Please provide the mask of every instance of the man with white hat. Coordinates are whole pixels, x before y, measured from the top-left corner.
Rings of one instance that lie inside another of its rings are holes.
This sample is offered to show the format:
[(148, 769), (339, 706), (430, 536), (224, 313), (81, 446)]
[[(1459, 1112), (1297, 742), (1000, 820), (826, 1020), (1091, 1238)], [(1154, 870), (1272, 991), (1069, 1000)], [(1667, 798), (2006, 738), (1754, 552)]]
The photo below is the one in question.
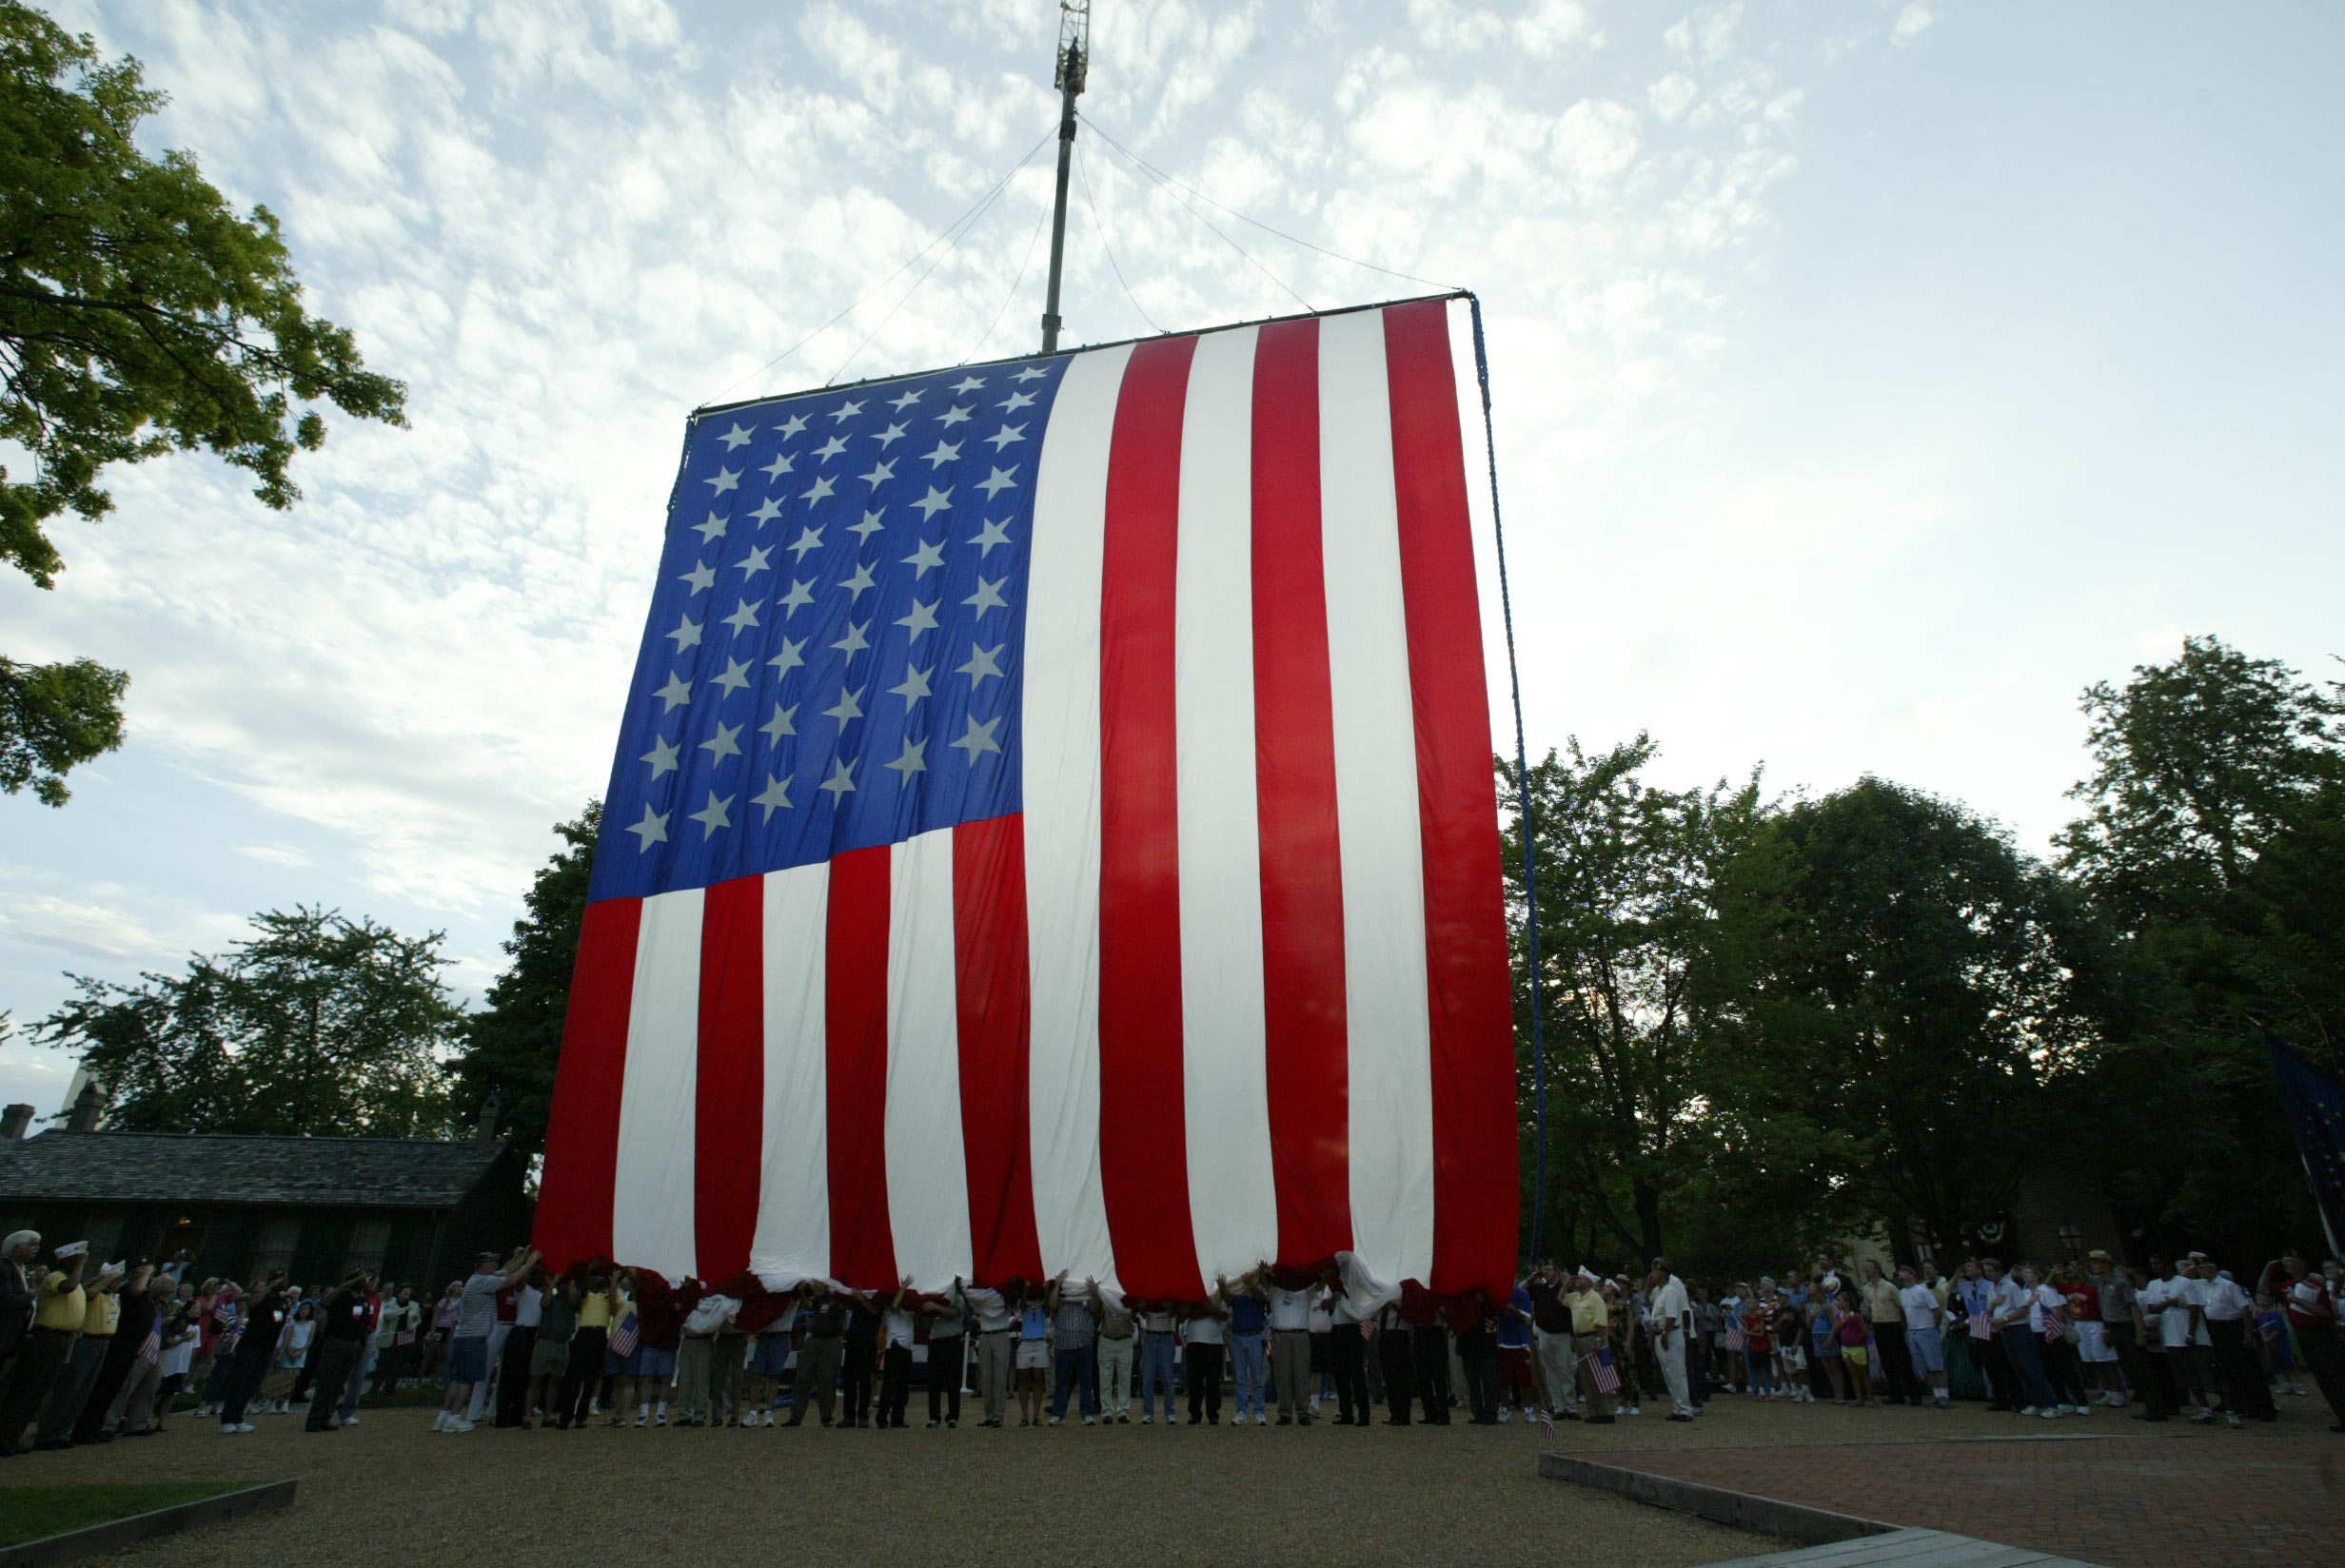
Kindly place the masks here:
[(1696, 1414), (1690, 1401), (1685, 1352), (1692, 1328), (1692, 1312), (1685, 1287), (1671, 1269), (1666, 1258), (1654, 1258), (1645, 1284), (1647, 1292), (1645, 1323), (1672, 1403), (1670, 1421), (1691, 1421)]

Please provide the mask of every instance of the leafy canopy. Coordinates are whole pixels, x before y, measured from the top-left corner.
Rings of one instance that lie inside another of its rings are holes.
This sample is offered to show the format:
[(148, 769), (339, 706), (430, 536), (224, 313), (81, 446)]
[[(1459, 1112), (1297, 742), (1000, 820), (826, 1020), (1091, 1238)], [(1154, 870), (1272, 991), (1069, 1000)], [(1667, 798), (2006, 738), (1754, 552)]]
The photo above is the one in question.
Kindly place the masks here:
[(77, 1052), (108, 1099), (112, 1124), (129, 1130), (400, 1137), (445, 1136), (456, 1121), (443, 1061), (463, 1021), (443, 982), (442, 931), (412, 939), (364, 918), (354, 922), (335, 911), (302, 907), (254, 916), (254, 933), (224, 957), (193, 955), (184, 975), (147, 973), (135, 988), (72, 975), (80, 994), (43, 1021), (38, 1032), (49, 1044)]
[[(65, 561), (44, 524), (66, 510), (95, 520), (113, 505), (101, 482), (107, 466), (200, 447), (250, 473), (264, 503), (286, 508), (301, 494), (288, 474), (294, 451), (318, 448), (325, 435), (321, 402), (357, 417), (404, 424), (404, 384), (365, 369), (350, 331), (308, 313), (276, 219), (265, 206), (237, 214), (184, 150), (150, 158), (135, 145), (139, 123), (166, 101), (146, 85), (136, 59), (103, 60), (88, 36), (73, 36), (19, 0), (0, 0), (0, 437), (31, 453), (30, 476), (0, 470), (0, 559), (49, 589)], [(0, 709), (1, 788), (13, 793), (31, 781), (45, 803), (62, 804), (64, 771), (119, 744), (122, 676), (50, 679), (41, 690), (49, 722), (33, 739), (18, 730), (20, 700)]]

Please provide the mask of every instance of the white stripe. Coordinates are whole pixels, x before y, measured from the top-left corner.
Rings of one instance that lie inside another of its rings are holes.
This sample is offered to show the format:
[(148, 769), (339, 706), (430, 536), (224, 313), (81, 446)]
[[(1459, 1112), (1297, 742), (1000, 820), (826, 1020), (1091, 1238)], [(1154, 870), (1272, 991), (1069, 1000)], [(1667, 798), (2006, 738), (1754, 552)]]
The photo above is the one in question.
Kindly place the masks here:
[(925, 1290), (939, 1290), (972, 1272), (972, 1246), (959, 1093), (954, 891), (954, 832), (948, 828), (897, 842), (892, 849), (887, 1009), (888, 1026), (884, 1130), (890, 1217), (897, 1269)]
[(1101, 843), (1100, 617), (1108, 458), (1120, 384), (1131, 350), (1121, 347), (1075, 355), (1064, 374), (1044, 438), (1037, 478), (1026, 617), (1021, 729), (1031, 1006), (1029, 1099), (1034, 1203), (1044, 1273), (1113, 1282), (1113, 1251), (1105, 1209), (1099, 1151), (1098, 918)]
[(829, 1275), (830, 1220), (827, 1160), (827, 1062), (825, 953), (830, 869), (825, 862), (767, 873), (762, 888), (763, 1012), (763, 1152), (758, 1217), (751, 1246), (752, 1269), (789, 1280)]
[(1320, 328), (1322, 530), (1344, 917), (1350, 1081), (1350, 1165), (1354, 1250), (1372, 1274), (1386, 1280), (1428, 1279), (1431, 1265), (1433, 1210), (1430, 1060), (1416, 753), (1402, 582), (1382, 312), (1370, 311), (1324, 319)]
[(612, 1245), (615, 1257), (678, 1281), (696, 1272), (695, 1211), (697, 1055), (704, 890), (695, 888), (648, 896), (642, 902), (636, 955), (616, 1155)]
[(1202, 1279), (1237, 1278), (1278, 1250), (1277, 1211), (1267, 1095), (1251, 599), (1251, 431), (1256, 328), (1203, 335), (1198, 341), (1188, 382), (1182, 435), (1175, 595), (1175, 704), (1185, 1116), (1191, 1215)]

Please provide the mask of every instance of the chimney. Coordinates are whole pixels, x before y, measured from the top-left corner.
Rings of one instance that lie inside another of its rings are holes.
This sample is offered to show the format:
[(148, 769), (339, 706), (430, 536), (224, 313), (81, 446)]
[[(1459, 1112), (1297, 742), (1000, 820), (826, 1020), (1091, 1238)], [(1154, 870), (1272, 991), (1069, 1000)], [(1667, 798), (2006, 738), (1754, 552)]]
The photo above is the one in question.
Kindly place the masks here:
[(19, 1141), (25, 1138), (34, 1113), (34, 1107), (29, 1104), (17, 1103), (0, 1108), (0, 1142)]
[(68, 1116), (65, 1130), (75, 1132), (95, 1132), (106, 1107), (94, 1082), (86, 1083), (73, 1104)]
[(483, 1105), (476, 1131), (475, 1143), (485, 1145), (498, 1141), (498, 1130), (502, 1118), (502, 1096), (493, 1090)]

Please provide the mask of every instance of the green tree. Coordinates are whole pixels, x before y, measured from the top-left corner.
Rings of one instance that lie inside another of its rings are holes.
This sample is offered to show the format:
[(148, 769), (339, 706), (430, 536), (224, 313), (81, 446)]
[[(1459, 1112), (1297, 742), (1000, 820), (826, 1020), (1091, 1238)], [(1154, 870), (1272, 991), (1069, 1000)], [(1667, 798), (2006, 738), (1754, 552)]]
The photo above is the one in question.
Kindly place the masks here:
[(501, 1107), (500, 1132), (526, 1156), (542, 1150), (601, 813), (600, 801), (589, 801), (578, 819), (554, 825), (565, 847), (541, 866), (525, 897), (525, 912), (502, 946), (513, 962), (487, 990), (483, 1008), (468, 1017), (463, 1049), (452, 1065), (460, 1093), (467, 1105), (497, 1097)]
[(463, 1021), (442, 981), (441, 931), (411, 939), (365, 918), (354, 922), (334, 911), (303, 907), (254, 916), (254, 933), (223, 957), (194, 955), (182, 976), (148, 972), (135, 987), (71, 975), (80, 993), (43, 1022), (38, 1032), (49, 1044), (76, 1052), (107, 1095), (111, 1124), (131, 1130), (388, 1137), (445, 1136), (454, 1127), (444, 1059)]
[[(1543, 1009), (1548, 1079), (1548, 1234), (1533, 1240), (1533, 1252), (1635, 1254), (1640, 1261), (1665, 1249), (1667, 1208), (1699, 1182), (1716, 1151), (1704, 1088), (1713, 1040), (1689, 987), (1712, 939), (1715, 876), (1741, 850), (1764, 816), (1757, 779), (1680, 792), (1653, 788), (1639, 776), (1659, 752), (1648, 735), (1591, 755), (1574, 740), (1530, 768), (1529, 786), (1539, 872), (1540, 970), (1534, 993), (1527, 944), (1520, 819), (1507, 824), (1505, 862), (1511, 899), (1523, 1099), (1527, 1126), (1535, 1091), (1528, 1052), (1528, 1009)], [(1515, 769), (1498, 764), (1508, 801), (1517, 799)], [(1536, 1162), (1526, 1148), (1526, 1182), (1535, 1182)]]
[(1841, 1193), (1855, 1214), (1914, 1224), (1937, 1248), (1958, 1249), (2006, 1213), (2026, 1167), (2057, 1147), (2058, 1091), (2139, 1005), (2116, 945), (2075, 887), (2016, 850), (2007, 835), (1960, 805), (1869, 778), (1821, 800), (1798, 803), (1765, 824), (1721, 882), (1722, 933), (1701, 989), (1738, 1037), (1710, 1078), (1724, 1113), (1772, 1169), (1805, 1167), (1812, 1189)]
[(2345, 1011), (2345, 705), (2279, 661), (2253, 658), (2212, 637), (2186, 638), (2178, 658), (2137, 667), (2123, 686), (2099, 682), (2082, 696), (2095, 771), (2070, 792), (2086, 809), (2057, 839), (2063, 865), (2172, 988), (2161, 1029), (2104, 1054), (2097, 1066), (2099, 1098), (2128, 1107), (2126, 1136), (2111, 1138), (2105, 1154), (2122, 1196), (2149, 1218), (2260, 1259), (2310, 1226), (2312, 1213), (2276, 1100), (2261, 1035), (2271, 1029), (2334, 1068), (2345, 1068), (2337, 1021)]
[[(43, 525), (66, 510), (94, 521), (113, 504), (101, 483), (107, 466), (200, 447), (252, 474), (264, 503), (285, 508), (300, 496), (288, 470), (295, 450), (318, 448), (325, 435), (320, 402), (354, 416), (404, 424), (404, 385), (366, 369), (350, 332), (307, 311), (275, 217), (264, 206), (238, 215), (182, 150), (150, 158), (135, 145), (139, 123), (165, 102), (131, 58), (105, 62), (89, 37), (71, 35), (19, 0), (0, 0), (0, 437), (31, 454), (31, 477), (12, 478), (0, 466), (0, 558), (49, 589), (65, 561)], [(123, 675), (83, 664), (8, 669), (0, 716), (0, 786), (12, 794), (30, 780), (46, 804), (63, 803), (65, 771), (119, 744)]]

